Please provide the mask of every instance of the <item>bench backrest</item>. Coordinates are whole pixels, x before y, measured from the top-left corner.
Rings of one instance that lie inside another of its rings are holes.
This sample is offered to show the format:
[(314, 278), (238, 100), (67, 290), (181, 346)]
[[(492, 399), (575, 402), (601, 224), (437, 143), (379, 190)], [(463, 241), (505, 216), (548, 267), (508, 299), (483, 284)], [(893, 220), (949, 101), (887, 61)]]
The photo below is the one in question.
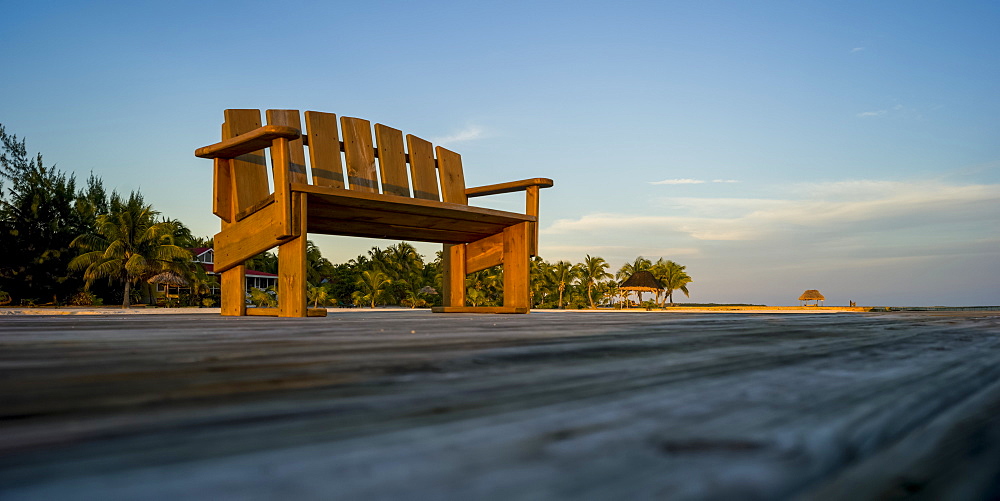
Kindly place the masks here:
[[(460, 155), (415, 136), (403, 133), (396, 129), (375, 123), (374, 134), (370, 121), (340, 116), (338, 131), (338, 120), (335, 114), (305, 111), (304, 127), (298, 110), (266, 110), (268, 125), (282, 125), (294, 127), (302, 131), (303, 137), (290, 142), (290, 182), (376, 193), (466, 204), (465, 183)], [(238, 209), (242, 211), (267, 198), (270, 193), (265, 157), (262, 150), (238, 157), (235, 166), (236, 178), (234, 186)], [(231, 109), (226, 111), (222, 134), (225, 140), (262, 126), (260, 110), (251, 109)], [(306, 148), (312, 173), (307, 171)]]

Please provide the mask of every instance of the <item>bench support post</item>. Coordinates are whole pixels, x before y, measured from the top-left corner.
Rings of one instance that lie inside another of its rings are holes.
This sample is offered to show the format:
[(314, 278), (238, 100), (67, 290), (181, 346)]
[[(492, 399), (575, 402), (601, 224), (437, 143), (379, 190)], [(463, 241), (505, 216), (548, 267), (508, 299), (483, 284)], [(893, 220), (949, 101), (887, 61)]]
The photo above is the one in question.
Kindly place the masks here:
[(306, 195), (296, 194), (291, 201), (291, 210), (290, 221), (297, 236), (282, 243), (278, 248), (278, 292), (279, 298), (278, 317), (307, 317), (306, 286), (306, 267), (307, 235), (305, 224), (307, 219), (306, 210)]
[(530, 308), (530, 295), (529, 285), (530, 281), (530, 264), (529, 255), (531, 223), (526, 222), (505, 228), (503, 232), (503, 260), (504, 306), (510, 308)]
[(220, 281), (221, 293), (221, 314), (224, 316), (246, 316), (245, 266), (241, 264), (222, 272)]
[(465, 278), (467, 273), (466, 260), (466, 244), (455, 244), (453, 245), (445, 244), (443, 250), (443, 303), (445, 307), (465, 307)]

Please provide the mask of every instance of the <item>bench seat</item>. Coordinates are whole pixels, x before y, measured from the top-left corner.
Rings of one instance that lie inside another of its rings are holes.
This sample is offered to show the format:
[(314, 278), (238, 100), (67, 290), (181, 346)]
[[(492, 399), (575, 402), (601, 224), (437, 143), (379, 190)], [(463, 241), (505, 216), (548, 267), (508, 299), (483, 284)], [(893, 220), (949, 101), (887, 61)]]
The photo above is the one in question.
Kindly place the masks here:
[(292, 192), (307, 193), (307, 232), (312, 233), (331, 234), (375, 238), (387, 238), (450, 244), (470, 243), (499, 233), (506, 227), (523, 222), (536, 222), (538, 217), (460, 204), (419, 199), (390, 195), (357, 192), (311, 185), (292, 184)]

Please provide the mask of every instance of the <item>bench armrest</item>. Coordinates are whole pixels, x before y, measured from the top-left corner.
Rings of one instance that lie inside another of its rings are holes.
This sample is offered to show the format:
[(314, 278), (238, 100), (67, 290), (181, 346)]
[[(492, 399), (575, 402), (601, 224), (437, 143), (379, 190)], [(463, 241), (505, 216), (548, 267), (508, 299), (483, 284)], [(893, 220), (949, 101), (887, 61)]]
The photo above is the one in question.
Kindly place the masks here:
[(541, 188), (545, 188), (552, 187), (554, 183), (551, 179), (543, 178), (533, 178), (518, 181), (468, 188), (464, 191), (467, 197), (474, 197), (522, 191), (534, 186)]
[(299, 138), (301, 134), (299, 130), (293, 127), (273, 125), (266, 125), (251, 131), (215, 144), (196, 149), (195, 156), (202, 158), (234, 158), (238, 156), (272, 146), (273, 140), (281, 138), (292, 140)]

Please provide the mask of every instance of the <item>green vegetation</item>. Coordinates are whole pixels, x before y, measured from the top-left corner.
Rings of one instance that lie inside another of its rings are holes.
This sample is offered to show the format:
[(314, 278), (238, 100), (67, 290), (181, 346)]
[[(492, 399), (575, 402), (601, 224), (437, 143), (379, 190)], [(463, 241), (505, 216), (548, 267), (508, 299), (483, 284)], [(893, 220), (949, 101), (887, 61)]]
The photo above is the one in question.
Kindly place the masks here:
[(172, 221), (156, 221), (157, 212), (151, 206), (144, 203), (141, 194), (132, 193), (127, 201), (113, 194), (108, 214), (98, 214), (94, 232), (81, 234), (71, 242), (71, 246), (81, 248), (85, 252), (75, 258), (67, 265), (71, 271), (83, 271), (83, 277), (88, 287), (97, 279), (106, 278), (123, 283), (123, 307), (129, 308), (131, 286), (164, 271), (170, 271), (179, 275), (191, 270), (186, 264), (192, 258), (188, 251), (176, 245), (176, 237), (180, 230), (179, 223)]
[[(127, 197), (105, 192), (101, 179), (91, 175), (84, 186), (78, 188), (74, 176), (43, 165), (41, 154), (29, 157), (24, 141), (6, 133), (0, 124), (0, 280), (0, 305), (70, 304), (84, 306), (121, 303), (125, 308), (135, 303), (158, 304), (153, 281), (166, 277), (181, 294), (166, 299), (165, 305), (208, 306), (218, 304), (218, 280), (193, 261), (188, 249), (213, 246), (210, 238), (196, 238), (182, 222), (163, 217), (135, 191)], [(430, 261), (405, 241), (384, 248), (376, 247), (346, 263), (330, 263), (312, 241), (307, 244), (307, 298), (312, 307), (398, 305), (414, 308), (441, 305), (442, 275), (440, 251)], [(530, 286), (532, 308), (585, 308), (609, 304), (619, 296), (618, 283), (637, 271), (650, 270), (667, 288), (654, 304), (663, 307), (677, 289), (687, 295), (691, 279), (681, 265), (660, 259), (654, 263), (641, 256), (620, 268), (614, 281), (605, 258), (587, 255), (582, 264), (562, 260), (552, 264), (539, 257), (532, 258)], [(503, 303), (503, 280), (499, 266), (470, 274), (467, 278), (467, 302), (473, 306), (497, 306)], [(265, 252), (247, 261), (247, 268), (277, 274), (278, 262), (274, 252)], [(247, 300), (258, 306), (276, 306), (280, 290), (251, 288)]]

